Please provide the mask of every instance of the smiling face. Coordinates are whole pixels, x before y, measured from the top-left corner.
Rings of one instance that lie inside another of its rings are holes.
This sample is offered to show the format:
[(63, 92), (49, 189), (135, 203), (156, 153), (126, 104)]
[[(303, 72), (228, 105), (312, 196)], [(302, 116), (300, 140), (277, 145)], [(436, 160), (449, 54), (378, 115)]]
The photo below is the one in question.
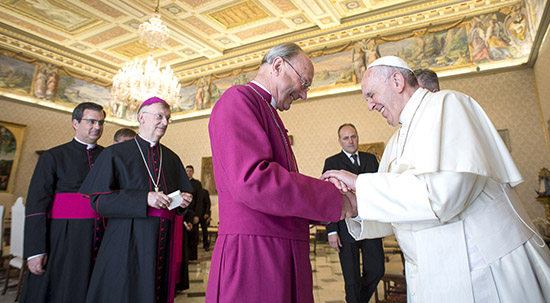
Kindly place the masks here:
[(282, 111), (289, 109), (293, 101), (300, 98), (304, 100), (307, 99), (307, 92), (313, 78), (314, 72), (314, 68), (310, 59), (304, 53), (300, 53), (289, 60), (278, 57), (274, 62), (275, 70), (279, 73), (279, 77), (276, 78), (276, 90), (274, 93), (275, 100), (277, 101), (277, 108)]
[(80, 122), (75, 119), (72, 120), (73, 127), (75, 130), (75, 136), (80, 140), (86, 143), (91, 144), (95, 144), (102, 134), (103, 130), (103, 124), (105, 118), (103, 112), (87, 109), (86, 108), (83, 112), (81, 121)]
[(170, 118), (170, 111), (169, 107), (162, 103), (153, 103), (155, 104), (148, 105), (142, 108), (138, 114), (138, 118), (140, 125), (139, 133), (143, 138), (154, 142), (158, 142), (165, 133), (167, 129)]
[(368, 69), (363, 78), (361, 87), (364, 96), (368, 104), (368, 108), (370, 111), (375, 110), (381, 113), (384, 118), (386, 118), (388, 124), (396, 127), (399, 123), (399, 118), (407, 100), (403, 100), (398, 93), (404, 84), (403, 76), (398, 71), (388, 75), (380, 70), (385, 67), (374, 67), (369, 69)]

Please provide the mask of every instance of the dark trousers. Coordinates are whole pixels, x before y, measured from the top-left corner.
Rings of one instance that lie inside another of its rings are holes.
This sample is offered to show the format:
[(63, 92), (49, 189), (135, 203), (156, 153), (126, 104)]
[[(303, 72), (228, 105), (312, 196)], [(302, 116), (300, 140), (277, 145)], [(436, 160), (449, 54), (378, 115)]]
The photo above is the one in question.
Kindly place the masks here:
[[(345, 284), (346, 300), (347, 303), (367, 303), (374, 292), (380, 280), (384, 274), (385, 269), (384, 262), (384, 254), (382, 244), (382, 239), (369, 239), (353, 242), (343, 242), (339, 255)], [(362, 267), (360, 261), (360, 256), (362, 256)]]
[(193, 261), (198, 259), (198, 251), (199, 233), (198, 224), (194, 224), (192, 228), (188, 233), (189, 238), (188, 239), (189, 256), (189, 260)]
[(203, 218), (201, 218), (199, 222), (202, 233), (203, 243), (203, 247), (205, 248), (209, 247), (208, 230), (208, 221)]

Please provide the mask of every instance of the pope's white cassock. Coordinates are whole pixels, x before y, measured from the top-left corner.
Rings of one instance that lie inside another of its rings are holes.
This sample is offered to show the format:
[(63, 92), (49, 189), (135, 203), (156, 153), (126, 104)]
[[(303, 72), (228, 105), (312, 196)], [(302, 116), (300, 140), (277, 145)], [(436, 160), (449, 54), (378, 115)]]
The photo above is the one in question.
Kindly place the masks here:
[(405, 106), (400, 116), (401, 127), (388, 142), (381, 161), (379, 173), (358, 175), (356, 186), (359, 218), (347, 220), (350, 232), (356, 239), (379, 237), (394, 233), (405, 256), (408, 302), (434, 302), (550, 302), (550, 252), (534, 229), (512, 187), (522, 182), (522, 178), (501, 138), (481, 107), (469, 96), (453, 91), (430, 92), (419, 87)]

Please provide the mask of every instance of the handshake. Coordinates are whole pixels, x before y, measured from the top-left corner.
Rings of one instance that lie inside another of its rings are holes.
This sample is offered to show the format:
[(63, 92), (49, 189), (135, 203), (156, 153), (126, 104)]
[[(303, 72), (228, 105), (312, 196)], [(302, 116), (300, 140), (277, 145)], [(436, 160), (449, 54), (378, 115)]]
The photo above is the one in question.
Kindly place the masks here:
[(339, 189), (343, 197), (343, 202), (341, 215), (340, 219), (351, 218), (357, 216), (357, 201), (355, 193), (356, 187), (356, 183), (357, 175), (347, 171), (341, 170), (329, 170), (324, 173), (320, 178), (322, 180), (328, 181), (332, 183), (335, 187)]

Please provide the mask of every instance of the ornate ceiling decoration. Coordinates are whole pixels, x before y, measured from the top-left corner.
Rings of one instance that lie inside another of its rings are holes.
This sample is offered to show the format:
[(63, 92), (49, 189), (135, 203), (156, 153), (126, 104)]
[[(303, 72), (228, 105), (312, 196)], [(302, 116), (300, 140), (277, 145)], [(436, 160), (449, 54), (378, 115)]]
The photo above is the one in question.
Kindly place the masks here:
[[(460, 19), (519, 3), (519, 0), (475, 0), (465, 1), (449, 0), (429, 1), (375, 0), (188, 0), (161, 0), (160, 11), (163, 21), (172, 33), (164, 48), (155, 50), (154, 59), (161, 59), (163, 65), (170, 64), (181, 81), (199, 77), (212, 72), (246, 65), (257, 64), (267, 49), (282, 41), (297, 41), (306, 51), (310, 53), (378, 35), (386, 35), (454, 22)], [(51, 63), (107, 85), (124, 63), (137, 57), (143, 58), (148, 55), (149, 50), (145, 44), (139, 42), (136, 28), (150, 17), (150, 13), (156, 5), (156, 0), (71, 0), (0, 0), (0, 48)]]

